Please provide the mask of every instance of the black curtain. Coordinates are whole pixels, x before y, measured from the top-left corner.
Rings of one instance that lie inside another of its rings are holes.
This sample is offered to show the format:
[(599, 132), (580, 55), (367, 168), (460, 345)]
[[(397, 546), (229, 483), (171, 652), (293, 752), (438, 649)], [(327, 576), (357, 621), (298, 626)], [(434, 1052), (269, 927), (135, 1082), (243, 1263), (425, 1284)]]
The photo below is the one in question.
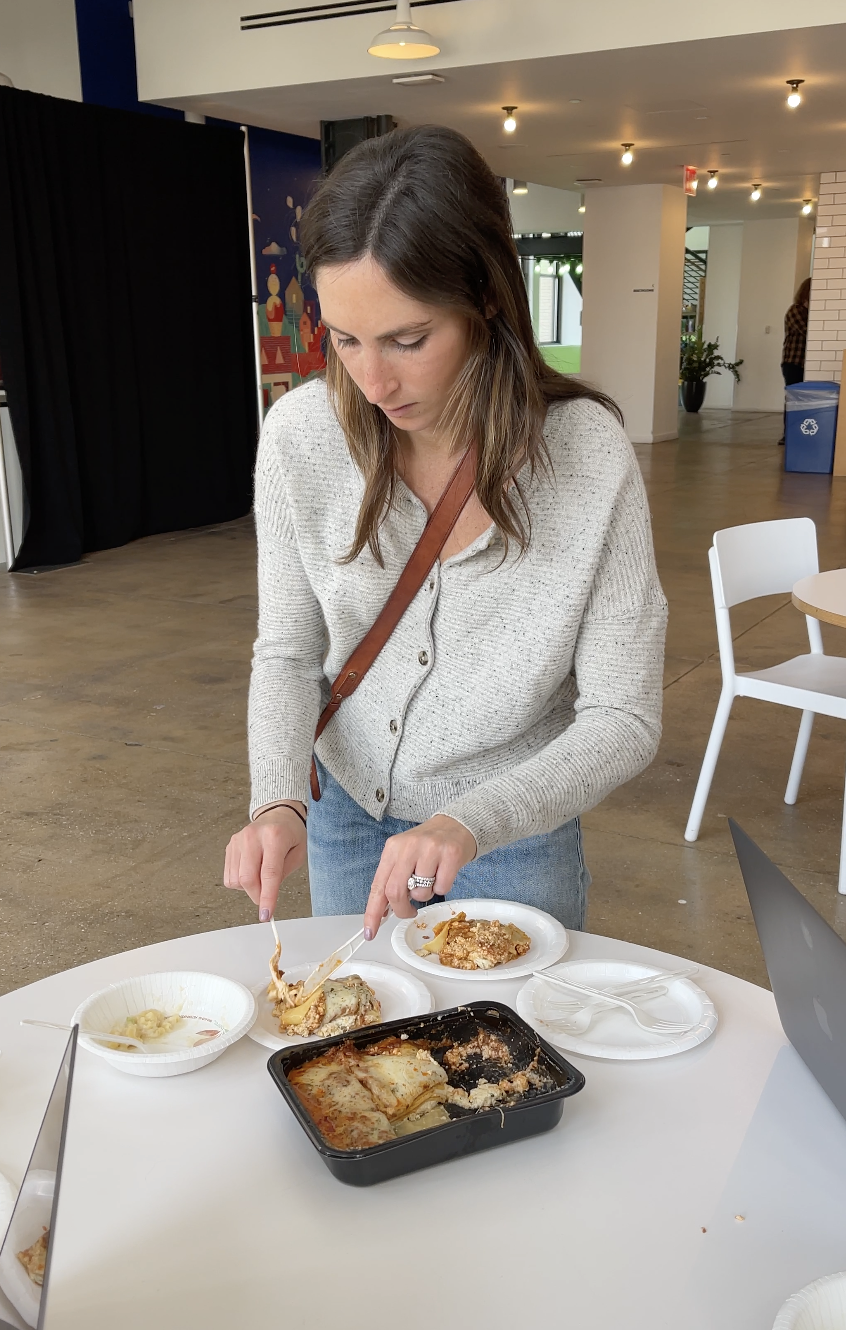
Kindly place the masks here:
[(0, 360), (25, 487), (24, 536), (15, 569), (74, 562), (86, 551), (109, 548), (145, 535), (230, 520), (249, 511), (257, 424), (243, 138), (237, 130), (175, 122), (0, 87)]

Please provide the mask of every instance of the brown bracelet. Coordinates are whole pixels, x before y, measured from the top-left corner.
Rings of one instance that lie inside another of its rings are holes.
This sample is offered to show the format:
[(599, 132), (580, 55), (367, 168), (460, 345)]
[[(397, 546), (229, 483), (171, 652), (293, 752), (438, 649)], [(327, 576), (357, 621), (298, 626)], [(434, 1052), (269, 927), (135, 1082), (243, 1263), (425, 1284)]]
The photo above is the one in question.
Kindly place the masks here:
[(258, 818), (267, 812), (282, 807), (290, 809), (301, 821), (307, 830), (307, 817), (291, 804), (284, 802), (280, 802), (269, 806), (263, 809), (257, 815)]

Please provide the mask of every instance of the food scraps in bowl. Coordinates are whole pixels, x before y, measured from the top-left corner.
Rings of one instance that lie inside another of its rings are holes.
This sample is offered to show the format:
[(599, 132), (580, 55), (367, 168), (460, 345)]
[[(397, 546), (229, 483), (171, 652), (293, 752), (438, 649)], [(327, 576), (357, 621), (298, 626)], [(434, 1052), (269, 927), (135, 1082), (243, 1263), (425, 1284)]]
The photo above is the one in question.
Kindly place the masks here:
[[(552, 1087), (551, 1078), (538, 1067), (538, 1052), (523, 1070), (514, 1070), (508, 1046), (500, 1039), (484, 1030), (464, 1045), (452, 1045), (443, 1056), (444, 1067), (424, 1043), (393, 1035), (361, 1049), (348, 1041), (291, 1071), (289, 1079), (295, 1093), (327, 1144), (339, 1150), (360, 1150), (451, 1121), (448, 1106), (471, 1113), (514, 1102), (532, 1090), (542, 1092)], [(493, 1081), (480, 1074), (470, 1086), (453, 1083), (450, 1073), (470, 1071), (475, 1058), (489, 1062), (493, 1060), (505, 1074)]]
[(531, 938), (515, 924), (502, 924), (499, 920), (467, 919), (463, 911), (434, 925), (434, 936), (422, 946), (419, 954), (438, 958), (442, 965), (465, 970), (491, 969), (523, 956), (531, 949)]
[(358, 975), (350, 975), (341, 979), (327, 979), (303, 1000), (306, 980), (288, 984), (279, 966), (281, 947), (280, 941), (270, 961), (270, 981), (266, 994), (273, 1003), (274, 1016), (278, 1019), (280, 1033), (302, 1037), (329, 1037), (379, 1023), (382, 1018), (381, 1005), (371, 987)]
[[(157, 1040), (169, 1034), (181, 1024), (183, 1018), (178, 1014), (167, 1016), (157, 1009), (152, 1008), (135, 1015), (129, 1016), (123, 1021), (113, 1025), (110, 1033), (125, 1036), (145, 1042)], [(113, 1043), (106, 1046), (117, 1051), (125, 1049), (126, 1045), (119, 1043)]]
[[(139, 1040), (146, 1045), (153, 1044), (148, 1052), (159, 1053), (171, 1052), (176, 1049), (200, 1047), (223, 1034), (222, 1026), (206, 1017), (186, 1017), (177, 1013), (166, 1015), (158, 1009), (150, 1008), (113, 1025), (109, 1033)], [(139, 1054), (141, 1050), (120, 1042), (104, 1044), (110, 1050), (131, 1054)]]

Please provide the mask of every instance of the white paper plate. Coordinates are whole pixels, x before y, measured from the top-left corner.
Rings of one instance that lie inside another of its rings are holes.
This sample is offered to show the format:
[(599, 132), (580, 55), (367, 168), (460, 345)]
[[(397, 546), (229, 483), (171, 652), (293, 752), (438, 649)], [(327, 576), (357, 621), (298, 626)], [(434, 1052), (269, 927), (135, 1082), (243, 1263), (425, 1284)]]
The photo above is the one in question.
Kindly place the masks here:
[[(391, 935), (393, 948), (402, 961), (420, 970), (438, 974), (438, 978), (452, 978), (465, 982), (488, 982), (512, 979), (525, 976), (534, 970), (551, 966), (565, 954), (570, 943), (565, 927), (550, 915), (536, 908), (514, 902), (482, 899), (478, 900), (460, 900), (429, 906), (419, 910), (415, 919), (400, 920)], [(489, 970), (464, 970), (442, 965), (438, 957), (418, 954), (422, 945), (433, 936), (434, 925), (463, 911), (471, 919), (497, 919), (503, 924), (513, 923), (531, 938), (531, 949), (523, 956)]]
[[(717, 1011), (707, 994), (688, 978), (675, 981), (666, 995), (643, 1000), (644, 1009), (659, 1018), (696, 1021), (691, 1030), (683, 1034), (665, 1035), (640, 1029), (630, 1014), (621, 1009), (599, 1012), (583, 1036), (570, 1035), (555, 1029), (548, 1021), (554, 1020), (554, 1007), (567, 994), (534, 977), (518, 993), (515, 1005), (520, 1016), (553, 1045), (564, 1051), (596, 1058), (620, 1060), (639, 1060), (670, 1056), (698, 1046), (712, 1034), (717, 1024)], [(596, 987), (602, 987), (603, 981), (619, 982), (665, 972), (660, 967), (616, 961), (588, 960), (571, 962), (551, 967), (551, 972)]]
[[(164, 972), (124, 980), (94, 994), (78, 1007), (70, 1023), (80, 1025), (79, 1044), (88, 1051), (105, 1059), (120, 1070), (137, 1075), (163, 1077), (190, 1072), (213, 1061), (248, 1031), (256, 1016), (256, 1003), (248, 989), (240, 983), (221, 976), (199, 972)], [(198, 1047), (174, 1047), (183, 1031), (150, 1044), (150, 1052), (113, 1050), (86, 1037), (86, 1029), (107, 1033), (130, 1016), (154, 1007), (168, 1015), (179, 1012), (195, 1029), (218, 1028), (220, 1035)]]
[(54, 1194), (56, 1174), (54, 1170), (33, 1169), (27, 1174), (8, 1236), (0, 1256), (0, 1287), (27, 1325), (33, 1328), (37, 1326), (43, 1289), (31, 1281), (23, 1266), (17, 1258), (17, 1253), (31, 1246), (42, 1234), (44, 1228), (49, 1226)]
[(846, 1271), (822, 1277), (791, 1296), (782, 1306), (774, 1323), (773, 1330), (842, 1330), (846, 1325)]
[[(426, 985), (415, 977), (391, 966), (375, 962), (357, 962), (354, 958), (350, 963), (340, 966), (332, 976), (341, 978), (355, 974), (364, 980), (373, 990), (382, 1008), (382, 1021), (386, 1022), (429, 1013), (433, 1006), (433, 997)], [(269, 980), (263, 980), (252, 988), (258, 1010), (257, 1020), (249, 1032), (252, 1039), (266, 1047), (276, 1050), (289, 1046), (311, 1042), (320, 1035), (306, 1037), (281, 1035), (277, 1021), (273, 1014), (273, 1005), (266, 993)], [(284, 970), (285, 980), (293, 983), (306, 979), (321, 961), (316, 961)]]

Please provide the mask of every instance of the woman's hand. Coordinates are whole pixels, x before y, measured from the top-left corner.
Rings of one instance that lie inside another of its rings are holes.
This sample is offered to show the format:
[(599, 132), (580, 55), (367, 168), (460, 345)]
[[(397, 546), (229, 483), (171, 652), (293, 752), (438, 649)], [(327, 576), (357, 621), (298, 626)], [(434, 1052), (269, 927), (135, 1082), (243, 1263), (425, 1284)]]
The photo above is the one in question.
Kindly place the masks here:
[(427, 890), (417, 889), (412, 894), (414, 900), (427, 900), (434, 894), (445, 895), (449, 892), (460, 869), (475, 858), (477, 846), (474, 837), (461, 823), (441, 813), (418, 826), (387, 840), (374, 878), (364, 919), (367, 940), (374, 938), (390, 905), (399, 918), (413, 917), (415, 911), (409, 900), (408, 879), (412, 874), (435, 878), (435, 887)]
[(280, 805), (268, 810), (230, 839), (225, 854), (224, 884), (228, 889), (243, 890), (259, 908), (259, 920), (264, 923), (272, 917), (282, 880), (307, 861), (307, 829), (291, 805)]

